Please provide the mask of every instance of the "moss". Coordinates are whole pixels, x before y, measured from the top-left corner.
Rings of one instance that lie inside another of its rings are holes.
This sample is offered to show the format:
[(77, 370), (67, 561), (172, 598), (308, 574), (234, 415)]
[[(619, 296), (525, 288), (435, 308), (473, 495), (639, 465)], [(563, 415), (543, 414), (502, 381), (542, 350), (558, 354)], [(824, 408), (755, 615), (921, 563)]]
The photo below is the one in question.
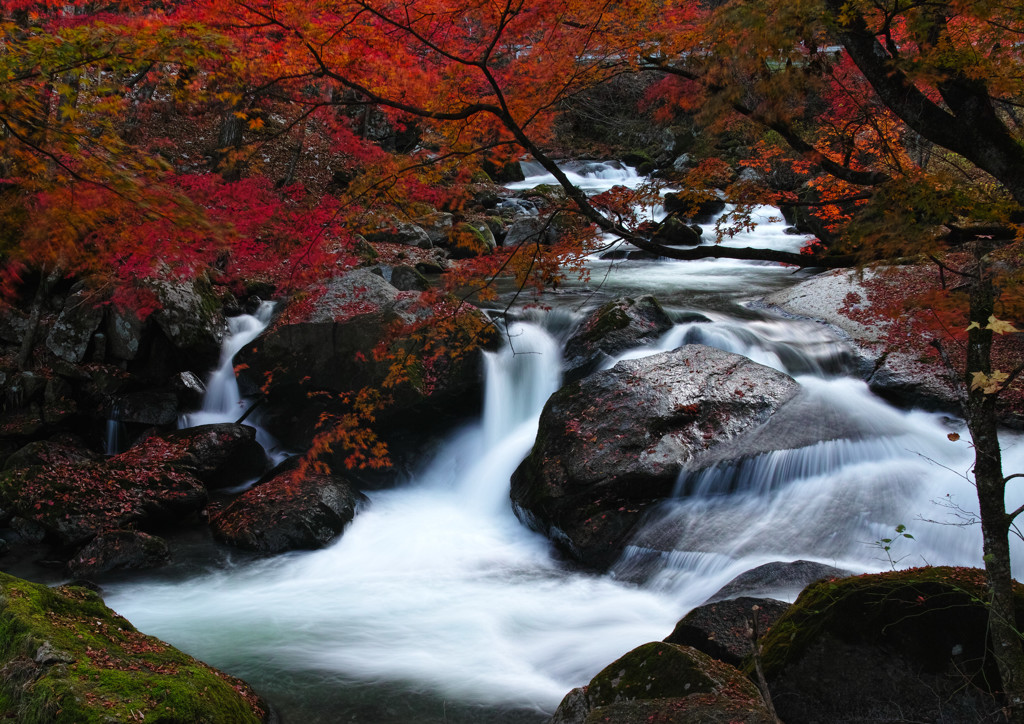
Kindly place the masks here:
[[(987, 613), (985, 603), (987, 592), (984, 573), (976, 569), (941, 567), (929, 567), (820, 582), (805, 589), (794, 604), (764, 637), (762, 659), (767, 679), (772, 680), (789, 664), (798, 660), (809, 647), (826, 636), (850, 643), (871, 643), (890, 647), (904, 658), (918, 662), (925, 668), (944, 666), (949, 658), (950, 642), (962, 643), (966, 649), (964, 656), (967, 661), (984, 662)], [(1016, 590), (1018, 621), (1024, 621), (1024, 586), (1017, 585)], [(750, 673), (753, 664), (747, 662), (746, 669)]]
[(665, 698), (712, 692), (715, 688), (715, 682), (705, 671), (703, 666), (705, 662), (692, 655), (694, 650), (660, 642), (651, 642), (633, 650), (600, 672), (588, 685), (588, 697), (593, 706), (600, 707), (624, 700)]
[[(620, 301), (613, 301), (607, 303), (600, 308), (591, 327), (587, 329), (582, 338), (589, 343), (598, 342), (610, 333), (628, 327), (630, 319), (624, 307)], [(633, 301), (627, 299), (626, 303), (631, 306)]]
[(258, 698), (244, 682), (228, 677), (151, 636), (140, 633), (127, 621), (107, 608), (96, 593), (80, 587), (49, 588), (0, 573), (0, 664), (4, 675), (0, 679), (0, 714), (26, 724), (76, 724), (120, 721), (174, 723), (257, 723), (265, 717)]

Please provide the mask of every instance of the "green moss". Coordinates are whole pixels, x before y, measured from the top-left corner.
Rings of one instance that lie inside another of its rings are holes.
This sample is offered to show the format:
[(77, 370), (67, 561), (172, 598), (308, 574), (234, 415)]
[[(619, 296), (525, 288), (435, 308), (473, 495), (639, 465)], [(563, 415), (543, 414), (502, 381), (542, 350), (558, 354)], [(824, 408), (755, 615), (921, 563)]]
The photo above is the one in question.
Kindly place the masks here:
[[(954, 640), (969, 649), (964, 655), (968, 660), (984, 661), (987, 589), (983, 572), (975, 569), (943, 567), (930, 567), (819, 582), (805, 589), (794, 604), (763, 639), (762, 661), (769, 681), (779, 674), (789, 663), (798, 660), (809, 647), (826, 636), (850, 643), (870, 643), (888, 646), (908, 660), (918, 661), (925, 668), (944, 665), (949, 655), (949, 641)], [(1016, 589), (1018, 621), (1024, 621), (1024, 586)], [(753, 667), (749, 662), (746, 667), (749, 674)]]
[[(599, 309), (592, 326), (586, 330), (582, 338), (589, 343), (598, 342), (610, 333), (628, 327), (630, 319), (621, 302), (617, 300), (605, 304)], [(627, 298), (626, 303), (631, 306), (634, 302)]]
[(0, 573), (0, 708), (0, 714), (26, 724), (77, 724), (114, 721), (225, 724), (261, 722), (264, 715), (257, 698), (245, 683), (227, 676), (152, 637), (141, 634), (130, 623), (107, 608), (97, 594), (80, 587), (49, 588)]
[(687, 696), (700, 693), (710, 693), (715, 689), (715, 683), (704, 670), (703, 661), (692, 655), (695, 651), (662, 642), (651, 642), (633, 650), (600, 672), (589, 684), (588, 697), (593, 706), (605, 706), (617, 701)]

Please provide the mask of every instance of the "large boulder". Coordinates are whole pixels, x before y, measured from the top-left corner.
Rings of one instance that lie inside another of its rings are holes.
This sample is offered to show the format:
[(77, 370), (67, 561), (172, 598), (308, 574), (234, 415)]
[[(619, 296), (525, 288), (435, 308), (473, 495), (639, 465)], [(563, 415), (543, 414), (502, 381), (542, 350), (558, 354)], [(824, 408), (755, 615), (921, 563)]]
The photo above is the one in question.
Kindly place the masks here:
[(302, 471), (295, 465), (285, 465), (283, 470), (277, 471), (245, 492), (212, 517), (211, 524), (215, 537), (230, 545), (263, 553), (277, 553), (297, 549), (314, 549), (324, 547), (336, 538), (355, 515), (357, 507), (367, 499), (341, 476)]
[(271, 720), (265, 705), (246, 683), (227, 675), (140, 631), (107, 607), (96, 593), (83, 587), (65, 586), (54, 589), (0, 573), (0, 717), (25, 724), (80, 724), (84, 722), (160, 722), (164, 724), (255, 724)]
[(756, 687), (737, 670), (690, 647), (652, 641), (631, 651), (598, 673), (587, 686), (569, 692), (548, 724), (641, 724), (654, 721), (669, 724), (770, 724), (774, 721)]
[(58, 357), (73, 364), (81, 363), (84, 359), (91, 340), (101, 323), (104, 315), (103, 298), (82, 285), (68, 297), (61, 312), (45, 340), (47, 348)]
[(153, 435), (115, 458), (119, 461), (147, 465), (168, 465), (191, 472), (210, 489), (229, 487), (254, 479), (264, 473), (268, 466), (267, 454), (256, 438), (256, 428), (236, 423), (214, 423)]
[[(737, 355), (701, 345), (688, 345), (671, 352), (620, 362), (614, 367), (565, 386), (550, 398), (543, 411), (533, 452), (513, 474), (511, 496), (516, 514), (530, 526), (548, 535), (569, 555), (590, 566), (604, 570), (617, 556), (630, 532), (647, 506), (671, 495), (681, 471), (700, 469), (722, 443), (735, 440), (758, 429), (776, 412), (797, 396), (799, 386), (791, 377)], [(786, 449), (786, 440), (778, 440), (779, 449)]]
[[(781, 719), (789, 724), (831, 721), (906, 721), (961, 722), (1001, 721), (1000, 702), (995, 693), (999, 679), (991, 650), (987, 646), (988, 595), (983, 571), (959, 568), (924, 568), (822, 582), (808, 587), (762, 641), (762, 662), (774, 704)], [(1015, 593), (1018, 628), (1024, 624), (1024, 588), (1017, 584)]]
[(589, 314), (566, 343), (564, 355), (567, 379), (574, 379), (590, 373), (603, 362), (626, 351), (656, 340), (673, 326), (672, 320), (653, 296), (645, 295), (637, 298), (621, 297), (606, 303)]
[[(378, 422), (409, 420), (411, 414), (473, 404), (481, 383), (479, 355), (465, 351), (495, 338), (487, 318), (477, 309), (468, 305), (431, 307), (421, 303), (422, 295), (416, 292), (401, 292), (380, 276), (367, 270), (357, 270), (329, 282), (313, 297), (298, 303), (264, 334), (239, 352), (235, 361), (245, 368), (243, 376), (253, 388), (264, 388), (267, 397), (261, 411), (261, 424), (285, 444), (299, 449), (307, 449), (323, 420), (352, 411), (347, 400), (364, 388), (381, 389), (395, 369), (404, 369), (404, 379), (387, 387), (393, 404), (377, 414)], [(418, 327), (417, 339), (407, 338), (396, 329)]]
[(707, 603), (713, 603), (743, 596), (788, 595), (797, 596), (807, 585), (825, 579), (841, 578), (853, 575), (853, 572), (813, 561), (798, 560), (790, 562), (770, 562), (744, 572), (730, 581), (709, 598)]
[(207, 502), (207, 491), (199, 480), (186, 472), (156, 465), (141, 466), (112, 459), (104, 462), (42, 465), (0, 473), (0, 506), (41, 527), (52, 540), (63, 545), (81, 545), (103, 531), (137, 526), (141, 528), (177, 521), (201, 510)]
[(181, 366), (204, 370), (213, 368), (219, 359), (221, 345), (227, 330), (227, 324), (221, 310), (221, 305), (205, 277), (191, 280), (147, 280), (147, 284), (156, 296), (159, 305), (152, 315), (156, 325), (167, 339), (182, 362)]

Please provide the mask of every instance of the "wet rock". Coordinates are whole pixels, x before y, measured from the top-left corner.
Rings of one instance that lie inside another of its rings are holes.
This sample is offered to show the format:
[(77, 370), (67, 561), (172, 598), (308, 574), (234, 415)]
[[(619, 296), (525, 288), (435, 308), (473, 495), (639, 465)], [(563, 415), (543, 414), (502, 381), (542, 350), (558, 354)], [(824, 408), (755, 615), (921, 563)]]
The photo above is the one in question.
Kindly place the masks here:
[(640, 724), (653, 721), (677, 724), (769, 724), (773, 721), (756, 687), (737, 670), (692, 648), (654, 641), (638, 647), (607, 667), (594, 677), (586, 687), (572, 691), (565, 698), (548, 724)]
[[(773, 701), (781, 719), (789, 724), (831, 721), (900, 721), (961, 722), (1001, 721), (1000, 702), (994, 689), (999, 680), (992, 652), (986, 650), (988, 613), (983, 601), (988, 597), (983, 570), (936, 567), (869, 575), (818, 583), (807, 588), (763, 640), (762, 659)], [(1014, 592), (1018, 620), (1024, 620), (1024, 589), (1018, 583)]]
[[(671, 495), (680, 472), (703, 467), (702, 458), (714, 452), (717, 446), (751, 433), (796, 396), (800, 387), (792, 378), (740, 356), (699, 345), (688, 345), (674, 351), (627, 361), (563, 387), (550, 398), (543, 411), (533, 452), (513, 474), (511, 496), (516, 514), (527, 524), (549, 536), (572, 557), (594, 568), (605, 569), (614, 560), (643, 511), (653, 503)], [(779, 440), (780, 449), (786, 448), (786, 441)]]
[(229, 545), (265, 553), (277, 553), (297, 549), (316, 549), (327, 545), (337, 537), (354, 517), (357, 507), (367, 499), (341, 476), (309, 472), (303, 473), (293, 466), (286, 466), (243, 493), (210, 520), (215, 537)]
[(146, 390), (113, 396), (109, 404), (108, 418), (121, 422), (134, 423), (150, 426), (169, 426), (176, 425), (181, 410), (177, 393), (152, 390)]
[(400, 291), (415, 291), (420, 292), (428, 290), (431, 286), (430, 283), (422, 273), (414, 267), (404, 266), (397, 266), (392, 270), (390, 282), (394, 287)]
[(102, 305), (103, 299), (90, 290), (82, 287), (68, 297), (61, 312), (46, 338), (46, 347), (58, 357), (70, 363), (78, 364), (84, 360), (91, 339), (103, 320), (104, 310)]
[(674, 192), (664, 194), (664, 207), (667, 212), (675, 212), (694, 223), (699, 224), (706, 224), (712, 221), (725, 210), (726, 205), (724, 201), (716, 198), (690, 199)]
[(567, 379), (575, 379), (586, 375), (599, 367), (601, 363), (630, 349), (653, 342), (674, 326), (672, 320), (653, 296), (645, 295), (638, 298), (621, 297), (603, 305), (588, 316), (566, 343), (564, 356)]
[(699, 226), (686, 224), (677, 217), (672, 216), (666, 219), (657, 229), (651, 241), (671, 246), (696, 246), (702, 243), (702, 232)]
[(716, 659), (733, 666), (740, 666), (752, 649), (752, 620), (756, 612), (759, 635), (763, 636), (786, 611), (791, 604), (778, 600), (763, 598), (741, 597), (704, 605), (694, 609), (679, 621), (665, 642), (683, 646), (691, 646)]
[(5, 623), (5, 638), (0, 660), (0, 698), (5, 716), (13, 721), (54, 723), (158, 721), (170, 724), (180, 722), (211, 724), (257, 724), (268, 720), (267, 707), (246, 683), (219, 672), (157, 639), (138, 632), (132, 624), (106, 607), (96, 592), (77, 586), (50, 588), (0, 573), (0, 615)]
[(132, 569), (149, 569), (163, 566), (170, 560), (170, 552), (166, 541), (156, 536), (133, 530), (113, 530), (100, 533), (81, 549), (66, 565), (70, 576), (88, 578), (115, 570)]
[(825, 564), (803, 560), (789, 562), (773, 562), (762, 565), (741, 574), (729, 582), (708, 599), (708, 604), (744, 596), (783, 595), (794, 597), (809, 584), (825, 579), (840, 578), (850, 576), (852, 572)]
[(258, 477), (266, 470), (268, 459), (265, 451), (256, 438), (256, 428), (236, 423), (214, 423), (150, 436), (129, 450), (112, 459), (126, 464), (167, 465), (190, 472), (210, 489), (234, 486)]
[(122, 309), (115, 305), (109, 309), (105, 329), (108, 342), (108, 353), (110, 357), (127, 361), (134, 360), (139, 355), (147, 329), (147, 323), (140, 319), (139, 311), (128, 308)]

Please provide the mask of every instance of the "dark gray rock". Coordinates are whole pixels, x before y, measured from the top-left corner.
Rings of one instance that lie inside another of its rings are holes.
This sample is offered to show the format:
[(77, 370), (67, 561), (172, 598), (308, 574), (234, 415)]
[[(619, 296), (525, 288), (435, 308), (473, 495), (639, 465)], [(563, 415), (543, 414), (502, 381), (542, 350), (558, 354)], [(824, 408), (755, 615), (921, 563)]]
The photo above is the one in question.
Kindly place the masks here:
[(364, 232), (363, 236), (371, 243), (392, 243), (416, 247), (423, 249), (431, 249), (433, 245), (429, 234), (419, 225), (392, 217), (376, 229)]
[(508, 229), (503, 243), (504, 247), (515, 247), (525, 244), (551, 244), (557, 237), (557, 232), (548, 219), (539, 217), (526, 217), (515, 220)]
[(797, 395), (799, 386), (792, 378), (741, 356), (699, 345), (689, 345), (673, 351), (624, 362), (561, 388), (544, 407), (533, 452), (513, 474), (511, 495), (515, 512), (528, 525), (546, 534), (578, 561), (603, 570), (618, 556), (624, 541), (644, 510), (651, 504), (670, 495), (681, 471), (703, 467), (702, 459), (720, 445), (754, 431)]
[(135, 309), (119, 309), (116, 305), (109, 308), (105, 328), (107, 339), (107, 350), (110, 357), (122, 360), (129, 361), (136, 359), (142, 347), (148, 325), (140, 317)]
[(266, 471), (268, 461), (266, 452), (256, 439), (256, 428), (236, 423), (218, 423), (198, 426), (151, 436), (113, 459), (125, 462), (139, 463), (144, 465), (163, 464), (185, 469), (194, 475), (210, 489), (229, 487), (257, 478)]
[(100, 533), (81, 549), (66, 565), (70, 576), (87, 578), (115, 570), (134, 569), (150, 569), (165, 565), (170, 559), (170, 552), (166, 541), (156, 536), (134, 530), (113, 530)]
[(670, 246), (696, 246), (702, 243), (702, 232), (699, 226), (690, 225), (672, 215), (664, 221), (657, 229), (651, 241)]
[(358, 506), (367, 499), (341, 476), (309, 472), (303, 475), (293, 466), (271, 475), (242, 494), (210, 520), (215, 537), (233, 546), (265, 553), (280, 553), (288, 550), (321, 548), (334, 540), (354, 517)]
[(852, 572), (812, 561), (799, 560), (791, 562), (775, 562), (764, 564), (739, 575), (710, 597), (706, 603), (713, 603), (742, 596), (785, 595), (794, 596), (810, 584), (823, 579), (840, 578), (852, 575)]
[(208, 281), (201, 278), (187, 281), (151, 280), (146, 281), (159, 300), (159, 306), (152, 316), (156, 324), (176, 351), (195, 368), (202, 369), (211, 368), (218, 362), (222, 340), (227, 332), (227, 323), (221, 311), (221, 307)]
[(786, 611), (791, 604), (774, 599), (762, 598), (740, 597), (703, 605), (694, 609), (679, 621), (665, 642), (680, 645), (691, 646), (725, 663), (738, 667), (752, 650), (752, 616), (757, 615), (758, 634), (763, 636)]
[(50, 465), (64, 463), (79, 463), (99, 460), (100, 456), (85, 449), (71, 446), (57, 442), (43, 441), (33, 441), (14, 452), (4, 461), (3, 470), (9, 470), (26, 468), (36, 465)]
[(673, 326), (672, 320), (653, 296), (645, 295), (636, 299), (621, 297), (603, 305), (589, 315), (567, 341), (564, 354), (567, 379), (575, 379), (590, 373), (604, 361), (626, 351), (655, 341)]
[(116, 421), (151, 426), (159, 426), (163, 427), (175, 425), (181, 412), (178, 395), (172, 392), (164, 392), (153, 390), (146, 390), (113, 396), (110, 401), (108, 418)]

